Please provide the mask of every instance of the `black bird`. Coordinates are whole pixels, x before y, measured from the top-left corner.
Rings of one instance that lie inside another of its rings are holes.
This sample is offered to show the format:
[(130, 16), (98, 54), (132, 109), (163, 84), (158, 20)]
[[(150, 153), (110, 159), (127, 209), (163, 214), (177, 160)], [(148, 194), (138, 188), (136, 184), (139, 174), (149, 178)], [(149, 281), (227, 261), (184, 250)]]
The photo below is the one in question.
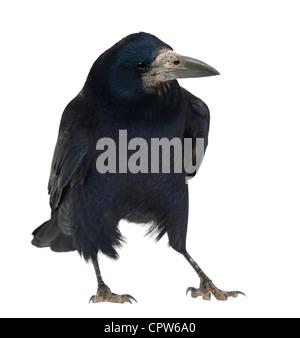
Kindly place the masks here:
[[(152, 138), (180, 139), (181, 143), (186, 138), (193, 139), (193, 164), (196, 156), (195, 139), (200, 138), (204, 139), (204, 149), (207, 145), (209, 126), (209, 110), (204, 102), (179, 86), (176, 78), (205, 77), (219, 74), (215, 69), (198, 60), (182, 56), (174, 52), (171, 47), (156, 37), (147, 33), (138, 33), (127, 36), (102, 54), (93, 64), (83, 88), (77, 96), (68, 104), (63, 113), (60, 125), (58, 138), (53, 157), (48, 188), (50, 196), (51, 219), (44, 223), (33, 232), (32, 244), (38, 247), (50, 247), (53, 251), (62, 252), (77, 250), (87, 261), (91, 260), (94, 266), (98, 282), (97, 294), (91, 297), (92, 302), (110, 301), (119, 303), (130, 302), (135, 299), (127, 294), (118, 295), (112, 292), (102, 279), (98, 263), (98, 251), (112, 258), (118, 258), (116, 248), (122, 244), (123, 239), (118, 227), (119, 221), (123, 219), (133, 222), (151, 224), (149, 232), (156, 232), (158, 240), (167, 233), (170, 246), (184, 256), (194, 269), (200, 278), (200, 288), (187, 288), (193, 297), (202, 296), (204, 300), (210, 299), (211, 293), (219, 300), (225, 300), (230, 296), (235, 297), (242, 292), (236, 291), (228, 292), (218, 289), (186, 251), (186, 240), (188, 217), (188, 186), (186, 182), (187, 176), (193, 176), (195, 172), (191, 174), (185, 170), (177, 173), (171, 165), (170, 173), (160, 172), (113, 172), (99, 173), (96, 163), (100, 153), (96, 146), (99, 139), (108, 138), (119, 144), (119, 130), (126, 130), (128, 140), (138, 137), (143, 138), (150, 145)], [(172, 150), (170, 160), (174, 159), (174, 150)], [(152, 163), (149, 157), (149, 169)], [(128, 151), (128, 156), (133, 152)]]

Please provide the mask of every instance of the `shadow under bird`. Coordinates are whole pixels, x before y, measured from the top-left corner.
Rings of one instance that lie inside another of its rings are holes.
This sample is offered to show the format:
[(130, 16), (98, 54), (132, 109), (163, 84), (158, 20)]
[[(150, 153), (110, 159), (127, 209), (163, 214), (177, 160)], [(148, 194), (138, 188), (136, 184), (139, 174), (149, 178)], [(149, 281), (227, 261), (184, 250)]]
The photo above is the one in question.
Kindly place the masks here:
[[(48, 188), (50, 196), (51, 219), (44, 223), (33, 232), (32, 244), (38, 247), (50, 247), (53, 251), (62, 252), (77, 250), (87, 261), (92, 260), (98, 283), (97, 293), (89, 299), (94, 303), (104, 301), (120, 303), (130, 302), (135, 299), (130, 295), (113, 293), (103, 281), (98, 264), (98, 252), (113, 258), (119, 257), (116, 250), (123, 242), (118, 226), (120, 220), (149, 224), (151, 233), (156, 233), (158, 240), (167, 233), (170, 246), (183, 255), (200, 277), (200, 288), (188, 287), (192, 297), (202, 296), (204, 300), (209, 300), (212, 294), (220, 301), (243, 293), (239, 291), (224, 291), (216, 287), (187, 252), (186, 247), (186, 239), (188, 219), (188, 186), (186, 182), (187, 176), (194, 176), (184, 171), (176, 172), (172, 166), (169, 173), (158, 172), (154, 173), (108, 172), (100, 174), (96, 167), (96, 162), (99, 155), (96, 145), (99, 139), (110, 138), (118, 144), (120, 130), (126, 130), (128, 139), (142, 138), (150, 144), (151, 139), (192, 139), (194, 145), (197, 138), (204, 139), (204, 150), (208, 144), (209, 121), (209, 110), (204, 102), (179, 86), (176, 79), (219, 75), (215, 69), (201, 61), (175, 53), (171, 47), (151, 34), (141, 32), (127, 36), (102, 54), (93, 64), (83, 88), (77, 96), (68, 104), (63, 113), (52, 163)], [(196, 150), (193, 146), (193, 161), (196, 155)]]

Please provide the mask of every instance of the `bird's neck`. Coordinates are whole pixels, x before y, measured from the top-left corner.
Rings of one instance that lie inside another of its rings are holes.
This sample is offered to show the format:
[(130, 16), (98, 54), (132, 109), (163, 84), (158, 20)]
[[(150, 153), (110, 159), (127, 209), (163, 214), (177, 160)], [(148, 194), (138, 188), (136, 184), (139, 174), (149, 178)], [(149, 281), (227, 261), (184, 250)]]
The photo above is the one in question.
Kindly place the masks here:
[(141, 92), (131, 96), (127, 95), (116, 95), (116, 92), (111, 92), (106, 88), (102, 88), (97, 91), (88, 91), (83, 95), (87, 95), (89, 100), (96, 108), (101, 110), (105, 115), (105, 111), (108, 118), (125, 120), (131, 122), (143, 121), (147, 122), (151, 121), (155, 122), (157, 120), (162, 122), (174, 117), (174, 116), (178, 110), (178, 105), (180, 102), (180, 86), (176, 80), (161, 84), (149, 92)]
[(142, 121), (153, 122), (158, 121), (162, 122), (174, 117), (174, 116), (178, 110), (177, 106), (180, 101), (179, 95), (180, 95), (179, 85), (176, 80), (174, 83), (164, 83), (157, 87), (153, 89), (153, 91), (140, 96), (138, 99), (125, 101), (121, 102), (116, 101), (116, 108), (115, 113), (119, 116), (121, 116), (127, 119)]

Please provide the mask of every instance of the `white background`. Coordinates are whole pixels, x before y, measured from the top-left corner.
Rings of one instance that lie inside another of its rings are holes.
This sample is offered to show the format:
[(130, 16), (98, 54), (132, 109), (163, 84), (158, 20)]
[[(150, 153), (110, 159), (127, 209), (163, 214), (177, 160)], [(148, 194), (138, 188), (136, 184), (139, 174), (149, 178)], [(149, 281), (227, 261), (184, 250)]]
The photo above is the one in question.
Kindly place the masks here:
[[(0, 315), (4, 317), (278, 317), (299, 317), (299, 234), (299, 174), (300, 170), (299, 153), (300, 103), (299, 38), (300, 25), (298, 1), (220, 1), (101, 1), (29, 1), (1, 1), (0, 10), (1, 51), (0, 75), (1, 95), (1, 158)], [(37, 249), (30, 244), (32, 231), (49, 217), (47, 182), (61, 114), (65, 106), (81, 89), (92, 64), (99, 55), (122, 37), (137, 31), (150, 32), (169, 44), (179, 53), (200, 59), (216, 68), (222, 76), (179, 81), (183, 86), (207, 103), (211, 112), (211, 129), (207, 153), (197, 177), (190, 182), (190, 213), (187, 246), (189, 252), (219, 288), (244, 291), (248, 296), (221, 302), (213, 299), (209, 302), (185, 296), (185, 288), (199, 284), (196, 274), (182, 256), (168, 247), (166, 238), (157, 244), (150, 238), (143, 237), (146, 229), (139, 225), (120, 223), (121, 230), (128, 242), (119, 252), (121, 257), (117, 262), (100, 256), (100, 265), (105, 280), (114, 292), (131, 294), (138, 300), (138, 304), (88, 304), (89, 297), (96, 292), (96, 280), (92, 266), (84, 262), (77, 253), (57, 254), (47, 249)]]

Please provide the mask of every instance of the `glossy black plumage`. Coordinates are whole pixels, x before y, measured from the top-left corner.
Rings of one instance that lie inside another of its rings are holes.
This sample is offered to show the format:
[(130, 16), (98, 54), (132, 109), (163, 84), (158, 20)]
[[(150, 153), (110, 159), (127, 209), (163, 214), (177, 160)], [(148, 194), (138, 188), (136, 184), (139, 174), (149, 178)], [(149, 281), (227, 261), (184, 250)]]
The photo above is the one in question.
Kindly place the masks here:
[[(96, 258), (98, 250), (113, 258), (117, 257), (116, 247), (121, 244), (122, 238), (118, 228), (119, 220), (124, 219), (140, 223), (151, 223), (152, 231), (157, 231), (159, 239), (167, 232), (171, 247), (181, 252), (185, 247), (188, 212), (188, 192), (184, 174), (99, 174), (96, 169), (96, 160), (99, 155), (95, 148), (98, 138), (109, 137), (118, 141), (118, 130), (127, 130), (128, 138), (139, 137), (149, 140), (154, 137), (163, 138), (204, 137), (207, 142), (209, 123), (209, 114), (207, 106), (199, 99), (195, 97), (179, 86), (176, 80), (172, 81), (162, 94), (157, 92), (146, 93), (138, 79), (135, 69), (131, 69), (122, 77), (122, 71), (117, 68), (128, 57), (134, 64), (140, 60), (152, 61), (160, 48), (171, 48), (150, 34), (140, 33), (127, 37), (100, 56), (93, 66), (83, 89), (68, 105), (63, 114), (59, 130), (59, 135), (54, 154), (49, 182), (50, 203), (52, 211), (52, 218), (34, 232), (35, 237), (32, 243), (38, 246), (49, 246), (56, 251), (68, 251), (75, 248), (86, 258)], [(71, 236), (73, 245), (71, 247), (68, 236)]]
[[(98, 251), (112, 258), (118, 258), (117, 248), (122, 244), (122, 236), (118, 227), (119, 221), (125, 219), (132, 222), (148, 224), (148, 232), (155, 232), (158, 240), (167, 233), (171, 247), (183, 254), (198, 274), (201, 284), (199, 289), (189, 288), (194, 298), (202, 294), (204, 299), (209, 299), (211, 291), (216, 298), (224, 300), (231, 296), (236, 297), (240, 292), (227, 292), (217, 289), (186, 251), (186, 240), (188, 217), (188, 186), (186, 182), (187, 176), (193, 176), (197, 173), (178, 172), (174, 170), (174, 162), (169, 173), (151, 173), (151, 158), (148, 153), (148, 173), (110, 173), (100, 174), (95, 166), (100, 152), (96, 148), (98, 140), (104, 138), (113, 139), (118, 146), (120, 130), (126, 131), (128, 141), (139, 136), (150, 145), (153, 138), (181, 139), (191, 138), (193, 142), (193, 159), (189, 159), (191, 165), (196, 155), (195, 142), (196, 138), (204, 138), (204, 150), (207, 146), (209, 126), (209, 111), (204, 102), (179, 86), (176, 78), (209, 76), (219, 74), (216, 70), (201, 61), (177, 54), (166, 44), (154, 36), (146, 33), (138, 33), (126, 37), (104, 53), (97, 59), (92, 67), (82, 91), (65, 107), (59, 129), (59, 134), (53, 157), (48, 187), (50, 196), (51, 218), (34, 231), (32, 243), (39, 247), (48, 247), (57, 252), (77, 250), (85, 259), (93, 262), (98, 282), (97, 295), (90, 298), (94, 302), (108, 301), (121, 303), (130, 302), (135, 299), (128, 294), (118, 295), (112, 293), (101, 277), (97, 257)], [(171, 148), (171, 163), (175, 156)], [(132, 155), (132, 149), (127, 155)]]

